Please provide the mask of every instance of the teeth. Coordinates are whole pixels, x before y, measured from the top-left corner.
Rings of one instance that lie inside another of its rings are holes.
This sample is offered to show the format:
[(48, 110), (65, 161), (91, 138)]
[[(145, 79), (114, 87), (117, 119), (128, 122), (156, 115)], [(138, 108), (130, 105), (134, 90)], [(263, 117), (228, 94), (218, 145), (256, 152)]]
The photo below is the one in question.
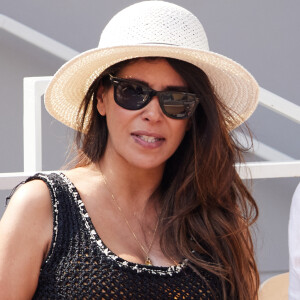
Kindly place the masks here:
[(144, 141), (148, 142), (149, 143), (153, 143), (159, 140), (159, 138), (151, 137), (153, 136), (140, 135), (139, 137)]

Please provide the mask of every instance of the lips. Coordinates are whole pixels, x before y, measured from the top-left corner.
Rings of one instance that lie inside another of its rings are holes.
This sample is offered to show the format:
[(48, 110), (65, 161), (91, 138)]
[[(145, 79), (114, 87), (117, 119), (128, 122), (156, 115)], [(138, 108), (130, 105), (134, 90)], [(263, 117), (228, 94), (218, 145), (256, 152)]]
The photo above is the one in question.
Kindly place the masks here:
[(165, 140), (166, 139), (162, 136), (154, 133), (140, 132), (134, 132), (130, 134), (134, 139), (136, 143), (140, 144), (142, 146), (149, 148), (155, 148), (160, 146)]

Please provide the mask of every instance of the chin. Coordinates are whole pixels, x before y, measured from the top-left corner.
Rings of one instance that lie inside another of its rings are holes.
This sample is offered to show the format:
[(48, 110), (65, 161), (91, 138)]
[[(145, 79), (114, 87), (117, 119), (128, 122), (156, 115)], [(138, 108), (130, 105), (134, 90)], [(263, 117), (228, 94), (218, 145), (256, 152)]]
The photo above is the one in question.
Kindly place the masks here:
[(167, 160), (160, 160), (156, 159), (146, 160), (148, 159), (138, 160), (136, 159), (132, 161), (129, 161), (130, 165), (131, 165), (136, 168), (140, 169), (151, 170), (159, 168), (164, 168), (166, 161)]

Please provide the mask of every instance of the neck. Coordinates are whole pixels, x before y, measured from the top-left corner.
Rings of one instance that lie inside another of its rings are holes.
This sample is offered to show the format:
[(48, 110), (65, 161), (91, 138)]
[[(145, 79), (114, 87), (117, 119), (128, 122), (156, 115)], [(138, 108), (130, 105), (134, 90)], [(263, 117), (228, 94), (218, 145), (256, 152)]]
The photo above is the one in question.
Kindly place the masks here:
[(106, 155), (98, 162), (100, 163), (94, 165), (94, 168), (99, 169), (105, 178), (109, 192), (113, 194), (122, 208), (126, 210), (130, 211), (138, 216), (143, 216), (145, 212), (152, 214), (152, 213), (157, 214), (157, 206), (155, 205), (155, 201), (149, 201), (149, 200), (160, 184), (163, 174), (164, 166), (160, 166), (150, 169), (143, 169), (121, 162)]

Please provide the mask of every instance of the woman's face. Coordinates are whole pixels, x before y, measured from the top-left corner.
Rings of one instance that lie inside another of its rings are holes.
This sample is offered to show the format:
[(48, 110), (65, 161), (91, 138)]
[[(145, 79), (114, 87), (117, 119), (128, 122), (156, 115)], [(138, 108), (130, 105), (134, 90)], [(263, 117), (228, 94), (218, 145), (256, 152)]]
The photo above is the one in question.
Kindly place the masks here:
[[(105, 90), (100, 86), (98, 93), (98, 102), (97, 107), (100, 114), (106, 117), (108, 129), (108, 139), (105, 155), (112, 155), (113, 161), (120, 160), (126, 162), (132, 166), (140, 168), (149, 169), (163, 167), (165, 162), (175, 152), (182, 140), (187, 129), (188, 119), (177, 120), (167, 117), (162, 111), (159, 104), (158, 98), (155, 96), (146, 106), (139, 110), (128, 110), (121, 107), (114, 102), (114, 97), (113, 86)], [(143, 82), (153, 89), (159, 91), (169, 90), (173, 87), (182, 87), (182, 90), (186, 90), (186, 83), (178, 73), (164, 59), (150, 60), (140, 59), (125, 66), (116, 76), (120, 78), (135, 79)]]

